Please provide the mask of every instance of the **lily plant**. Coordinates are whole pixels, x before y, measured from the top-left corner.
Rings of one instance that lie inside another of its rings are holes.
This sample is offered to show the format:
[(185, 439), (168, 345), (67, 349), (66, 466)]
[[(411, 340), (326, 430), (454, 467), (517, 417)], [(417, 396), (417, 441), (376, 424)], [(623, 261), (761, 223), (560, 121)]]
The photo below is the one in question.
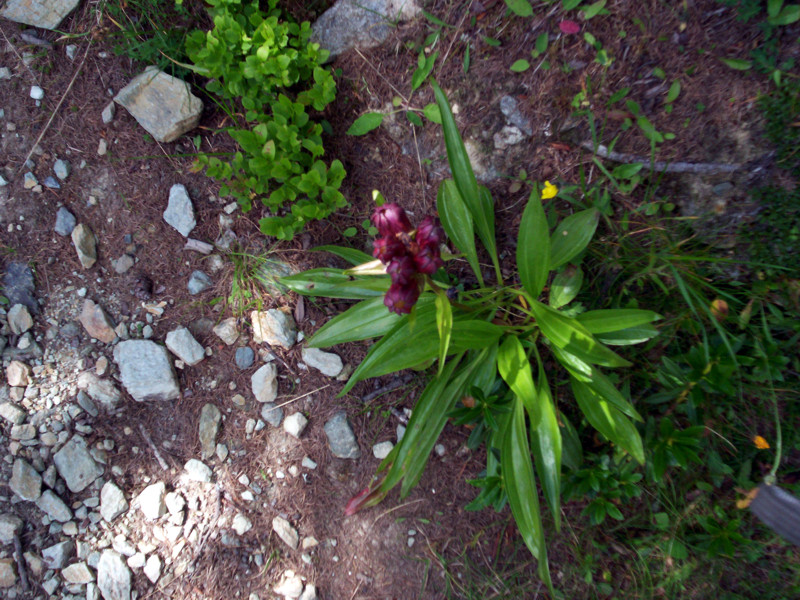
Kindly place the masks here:
[[(561, 463), (576, 468), (580, 465), (580, 440), (563, 411), (564, 403), (574, 415), (576, 406), (587, 422), (604, 437), (641, 464), (644, 460), (642, 440), (634, 422), (643, 420), (632, 404), (601, 369), (627, 367), (630, 363), (610, 347), (640, 343), (657, 335), (655, 312), (638, 309), (581, 310), (580, 305), (570, 306), (582, 286), (581, 258), (598, 225), (599, 213), (594, 207), (571, 214), (550, 231), (541, 198), (553, 199), (558, 189), (547, 181), (542, 191), (535, 185), (522, 216), (517, 240), (515, 277), (506, 279), (501, 272), (496, 244), (494, 202), (488, 188), (478, 184), (445, 94), (434, 81), (433, 89), (440, 112), (452, 178), (440, 182), (436, 207), (442, 228), (429, 216), (414, 229), (403, 209), (395, 204), (380, 205), (372, 219), (382, 237), (374, 242), (374, 258), (356, 249), (331, 246), (320, 247), (355, 265), (349, 269), (321, 268), (282, 278), (282, 283), (302, 295), (358, 300), (352, 307), (329, 321), (308, 341), (311, 346), (322, 348), (355, 341), (376, 340), (339, 395), (347, 394), (361, 380), (438, 363), (413, 410), (404, 436), (382, 462), (370, 483), (346, 505), (346, 515), (377, 504), (398, 484), (402, 498), (418, 483), (435, 444), (448, 420), (477, 423), (470, 440), (486, 444), (486, 470), (475, 484), (481, 489), (471, 508), (491, 506), (500, 511), (507, 502), (529, 551), (537, 558), (540, 577), (552, 591), (539, 500), (540, 488), (556, 528), (560, 528)], [(447, 259), (466, 261), (477, 283), (476, 287), (453, 286), (441, 267)], [(570, 383), (555, 396), (550, 381), (557, 364)], [(476, 235), (493, 265), (493, 277), (481, 272)], [(445, 234), (458, 253), (440, 252)]]

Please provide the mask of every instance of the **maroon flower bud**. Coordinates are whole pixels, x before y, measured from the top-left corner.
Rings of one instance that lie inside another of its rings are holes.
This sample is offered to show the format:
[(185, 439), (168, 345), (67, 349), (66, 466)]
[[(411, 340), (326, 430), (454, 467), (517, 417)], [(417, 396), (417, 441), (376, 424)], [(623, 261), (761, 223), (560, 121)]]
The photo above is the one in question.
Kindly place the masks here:
[(392, 237), (399, 233), (404, 232), (409, 233), (412, 229), (411, 224), (404, 210), (398, 205), (394, 203), (388, 203), (376, 208), (372, 216), (372, 222), (383, 237)]
[(419, 272), (430, 275), (436, 272), (437, 269), (443, 265), (443, 260), (441, 259), (438, 246), (432, 244), (421, 247), (419, 251), (415, 254), (413, 259), (416, 267)]
[(387, 264), (395, 258), (402, 256), (406, 253), (406, 249), (403, 243), (395, 237), (391, 237), (387, 238), (379, 238), (374, 240), (373, 245), (373, 257), (379, 259), (382, 263)]
[(384, 299), (384, 303), (390, 311), (399, 314), (408, 314), (420, 295), (420, 288), (416, 281), (408, 285), (402, 285), (395, 283), (391, 285)]
[(443, 239), (444, 233), (434, 217), (428, 216), (421, 222), (417, 229), (415, 240), (420, 247), (424, 247), (430, 245), (438, 247)]
[(407, 255), (397, 257), (393, 258), (386, 268), (387, 273), (391, 276), (392, 284), (409, 285), (414, 281), (414, 277), (416, 273), (415, 261), (411, 256)]

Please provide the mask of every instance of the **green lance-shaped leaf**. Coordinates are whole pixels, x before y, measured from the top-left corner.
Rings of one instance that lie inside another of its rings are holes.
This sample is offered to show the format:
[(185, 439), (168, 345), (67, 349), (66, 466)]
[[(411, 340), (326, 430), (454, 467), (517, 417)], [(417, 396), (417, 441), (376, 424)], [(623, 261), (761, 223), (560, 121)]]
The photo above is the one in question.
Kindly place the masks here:
[(530, 362), (517, 336), (509, 335), (503, 341), (499, 348), (497, 362), (499, 373), (512, 391), (524, 404), (530, 416), (532, 429), (538, 427), (540, 418), (537, 393), (533, 379)]
[(652, 311), (640, 309), (605, 309), (601, 310), (588, 311), (577, 316), (577, 320), (592, 334), (602, 334), (621, 331), (647, 324), (662, 318), (659, 314)]
[(597, 334), (596, 337), (599, 341), (607, 345), (632, 345), (641, 343), (651, 339), (659, 334), (659, 330), (650, 324), (647, 324), (612, 332), (601, 334)]
[(481, 189), (478, 184), (465, 147), (455, 121), (448, 101), (438, 84), (433, 80), (432, 85), (435, 97), (440, 110), (447, 154), (450, 167), (459, 192), (471, 214), (481, 240), (489, 253), (498, 272), (499, 268), (495, 244), (494, 219), (494, 209), (491, 197), (486, 188)]
[(528, 0), (504, 0), (509, 9), (515, 14), (519, 16), (526, 17), (532, 16), (533, 12), (533, 8)]
[(474, 236), (473, 219), (457, 188), (455, 181), (451, 179), (446, 179), (440, 184), (437, 196), (437, 208), (442, 225), (448, 237), (453, 243), (465, 256), (479, 282), (480, 286), (484, 285), (478, 259)]
[(453, 317), (451, 304), (444, 289), (437, 287), (435, 300), (437, 328), (439, 336), (439, 351), (438, 355), (439, 365), (438, 372), (440, 376), (444, 366), (450, 343), (453, 326)]
[(559, 419), (563, 445), (562, 464), (573, 471), (577, 471), (581, 467), (583, 460), (582, 448), (580, 438), (575, 428), (562, 412), (559, 415)]
[(631, 454), (640, 464), (644, 464), (644, 452), (641, 438), (634, 424), (607, 400), (598, 395), (591, 387), (573, 377), (571, 381), (573, 392), (580, 408), (589, 423), (609, 440)]
[(534, 189), (530, 196), (521, 220), (517, 246), (517, 265), (521, 283), (534, 300), (540, 295), (546, 283), (550, 268), (550, 241), (547, 220), (541, 202), (538, 189)]
[(348, 129), (346, 133), (347, 135), (358, 136), (364, 135), (380, 126), (385, 115), (377, 112), (369, 112), (357, 118)]
[(579, 292), (583, 282), (583, 271), (578, 267), (569, 264), (565, 269), (554, 277), (550, 290), (549, 299), (549, 305), (555, 309), (559, 308), (569, 303), (576, 297)]
[(531, 307), (537, 322), (543, 334), (557, 347), (565, 350), (585, 362), (610, 367), (618, 367), (629, 366), (630, 363), (597, 341), (587, 329), (579, 322), (535, 300)]
[(523, 402), (520, 398), (516, 398), (511, 411), (505, 421), (501, 452), (501, 469), (504, 484), (513, 516), (527, 547), (538, 561), (538, 571), (540, 576), (550, 589), (552, 595), (552, 583), (550, 577), (538, 498), (525, 423), (525, 414)]
[(279, 283), (302, 295), (346, 299), (365, 299), (384, 295), (389, 288), (391, 282), (389, 277), (374, 277), (359, 279), (355, 279), (339, 269), (326, 269), (313, 269), (294, 275), (279, 278)]
[(324, 245), (309, 249), (313, 251), (323, 252), (321, 251), (329, 252), (345, 260), (351, 264), (357, 266), (373, 260), (373, 257), (366, 253), (358, 249), (329, 245)]
[(549, 385), (547, 381), (543, 365), (540, 360), (538, 378), (538, 402), (540, 419), (537, 427), (531, 427), (531, 444), (535, 459), (536, 469), (544, 490), (546, 500), (554, 518), (556, 529), (560, 531), (560, 503), (561, 481), (562, 443), (561, 432)]
[(571, 215), (559, 223), (551, 237), (550, 258), (550, 269), (555, 269), (569, 262), (581, 253), (587, 247), (595, 232), (599, 219), (599, 211), (592, 208)]

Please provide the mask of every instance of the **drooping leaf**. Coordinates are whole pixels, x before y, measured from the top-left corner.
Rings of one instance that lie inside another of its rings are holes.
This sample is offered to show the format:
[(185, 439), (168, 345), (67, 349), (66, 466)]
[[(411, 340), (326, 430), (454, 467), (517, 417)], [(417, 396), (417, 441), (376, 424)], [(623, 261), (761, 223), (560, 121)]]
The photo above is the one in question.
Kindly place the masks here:
[(571, 261), (586, 248), (594, 235), (599, 219), (599, 212), (594, 207), (571, 215), (559, 223), (551, 237), (550, 258), (550, 269), (555, 269)]
[(562, 442), (562, 464), (571, 470), (576, 471), (581, 468), (583, 461), (582, 447), (579, 435), (572, 424), (561, 411), (558, 416)]
[(423, 49), (420, 53), (418, 60), (418, 67), (413, 74), (411, 83), (412, 91), (420, 87), (425, 80), (430, 74), (434, 67), (436, 58), (438, 57), (439, 51), (437, 51), (426, 57)]
[(348, 129), (346, 133), (347, 135), (358, 136), (364, 135), (380, 126), (385, 115), (377, 112), (370, 112), (358, 117)]
[(629, 366), (630, 363), (597, 341), (587, 329), (576, 320), (535, 300), (531, 307), (542, 333), (554, 344), (588, 363), (611, 367)]
[(338, 344), (376, 338), (386, 334), (403, 318), (399, 315), (389, 312), (383, 302), (383, 297), (376, 297), (358, 303), (332, 319), (320, 328), (308, 342), (310, 347), (325, 348)]
[(374, 277), (357, 279), (345, 274), (342, 269), (313, 269), (294, 275), (279, 278), (279, 283), (302, 295), (347, 299), (365, 299), (377, 296), (383, 296), (389, 288), (391, 282), (389, 277)]
[(436, 299), (435, 297), (436, 312), (437, 328), (439, 336), (439, 352), (438, 356), (439, 362), (439, 376), (442, 373), (444, 366), (450, 343), (453, 325), (452, 307), (448, 298), (446, 291), (440, 288), (436, 288)]
[(366, 253), (357, 249), (331, 245), (325, 245), (312, 248), (309, 251), (320, 252), (329, 252), (345, 260), (353, 265), (359, 265), (373, 260), (373, 257)]
[(557, 309), (569, 303), (576, 297), (580, 290), (583, 282), (583, 272), (580, 268), (569, 264), (563, 271), (555, 276), (550, 287), (549, 302), (550, 306)]
[(538, 426), (531, 428), (531, 444), (533, 451), (537, 473), (544, 489), (545, 497), (554, 519), (558, 531), (560, 527), (561, 462), (562, 458), (562, 439), (555, 408), (543, 365), (539, 361), (538, 382), (538, 402), (540, 418)]
[(631, 454), (640, 464), (644, 464), (644, 452), (641, 438), (636, 428), (629, 419), (607, 401), (601, 397), (587, 385), (571, 377), (571, 386), (577, 402), (581, 410), (591, 425), (612, 442)]
[(617, 345), (621, 346), (638, 344), (650, 340), (659, 334), (659, 330), (650, 324), (642, 325), (608, 333), (596, 334), (596, 338), (601, 342), (608, 345)]
[(512, 334), (504, 339), (499, 348), (497, 359), (497, 365), (500, 375), (515, 395), (523, 402), (531, 420), (531, 427), (536, 428), (540, 419), (537, 393), (533, 379), (530, 362), (518, 338)]
[(540, 295), (546, 283), (550, 268), (550, 241), (547, 221), (537, 189), (533, 189), (521, 220), (517, 245), (517, 266), (521, 282), (526, 291), (535, 299)]
[(473, 221), (469, 210), (461, 197), (454, 180), (447, 179), (441, 182), (437, 196), (437, 208), (442, 225), (448, 237), (453, 243), (465, 256), (481, 286), (484, 285), (478, 259), (474, 236)]
[(533, 8), (528, 0), (504, 0), (509, 9), (515, 14), (522, 17), (527, 17), (532, 16), (533, 12)]
[(523, 401), (517, 397), (513, 403), (513, 409), (506, 419), (501, 450), (501, 466), (502, 476), (512, 513), (525, 543), (529, 550), (538, 561), (538, 573), (543, 580), (552, 590), (538, 499), (525, 424)]
[(651, 323), (661, 318), (659, 314), (652, 311), (640, 309), (604, 309), (584, 312), (578, 315), (577, 319), (591, 334), (602, 334), (619, 331)]

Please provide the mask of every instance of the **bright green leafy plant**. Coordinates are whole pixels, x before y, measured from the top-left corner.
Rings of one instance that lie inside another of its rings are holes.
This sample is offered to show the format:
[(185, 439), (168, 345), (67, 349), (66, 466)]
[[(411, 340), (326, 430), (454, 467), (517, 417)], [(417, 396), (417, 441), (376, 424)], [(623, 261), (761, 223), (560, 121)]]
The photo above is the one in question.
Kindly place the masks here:
[[(571, 214), (550, 231), (541, 200), (554, 197), (558, 189), (547, 182), (541, 193), (535, 186), (520, 223), (516, 259), (519, 283), (503, 280), (495, 240), (494, 206), (489, 190), (478, 184), (443, 90), (433, 83), (453, 178), (441, 182), (436, 207), (445, 233), (470, 266), (479, 286), (473, 290), (449, 285), (436, 256), (426, 255), (432, 229), (430, 217), (415, 230), (397, 205), (381, 206), (373, 221), (385, 237), (376, 242), (375, 255), (389, 263), (388, 268), (358, 250), (326, 247), (357, 267), (348, 270), (316, 269), (280, 280), (299, 294), (361, 300), (323, 326), (309, 342), (317, 347), (378, 338), (341, 393), (346, 394), (359, 381), (413, 367), (438, 364), (438, 368), (418, 400), (403, 438), (380, 466), (373, 482), (347, 504), (347, 514), (380, 502), (398, 484), (403, 497), (419, 481), (431, 450), (449, 418), (481, 424), (471, 443), (488, 445), (486, 472), (476, 484), (482, 489), (471, 508), (493, 505), (498, 510), (508, 503), (527, 547), (538, 560), (540, 577), (551, 587), (536, 477), (556, 526), (560, 526), (561, 464), (580, 465), (580, 442), (550, 388), (556, 376), (550, 363), (559, 363), (569, 381), (575, 403), (587, 421), (624, 454), (640, 463), (644, 461), (643, 443), (634, 422), (642, 420), (633, 405), (602, 370), (631, 364), (608, 346), (634, 344), (652, 338), (658, 331), (651, 325), (660, 315), (640, 308), (581, 312), (581, 306), (571, 304), (579, 289), (575, 282), (583, 253), (595, 233), (600, 214), (594, 207)], [(475, 233), (488, 254), (494, 267), (494, 281), (480, 269)], [(396, 235), (384, 233), (387, 218), (394, 219)], [(548, 300), (540, 300), (552, 278)], [(393, 247), (391, 260), (385, 260), (388, 246)]]
[(245, 211), (250, 210), (254, 199), (260, 199), (272, 214), (260, 220), (261, 231), (281, 239), (291, 239), (308, 221), (324, 218), (347, 203), (338, 189), (345, 175), (341, 161), (333, 160), (328, 167), (323, 161), (322, 125), (311, 120), (307, 109), (320, 111), (335, 98), (335, 84), (332, 75), (320, 65), (327, 58), (327, 51), (310, 42), (311, 29), (308, 22), (297, 24), (280, 20), (276, 0), (269, 0), (265, 13), (259, 7), (259, 3), (239, 0), (210, 0), (214, 29), (208, 32), (194, 31), (187, 40), (187, 50), (195, 72), (210, 78), (206, 89), (229, 103), (226, 110), (238, 122), (237, 107), (230, 103), (239, 102), (244, 110), (244, 126), (237, 124), (227, 130), (240, 147), (229, 163), (205, 154), (198, 159), (197, 168), (205, 168), (208, 176), (225, 181), (220, 194), (234, 196)]

